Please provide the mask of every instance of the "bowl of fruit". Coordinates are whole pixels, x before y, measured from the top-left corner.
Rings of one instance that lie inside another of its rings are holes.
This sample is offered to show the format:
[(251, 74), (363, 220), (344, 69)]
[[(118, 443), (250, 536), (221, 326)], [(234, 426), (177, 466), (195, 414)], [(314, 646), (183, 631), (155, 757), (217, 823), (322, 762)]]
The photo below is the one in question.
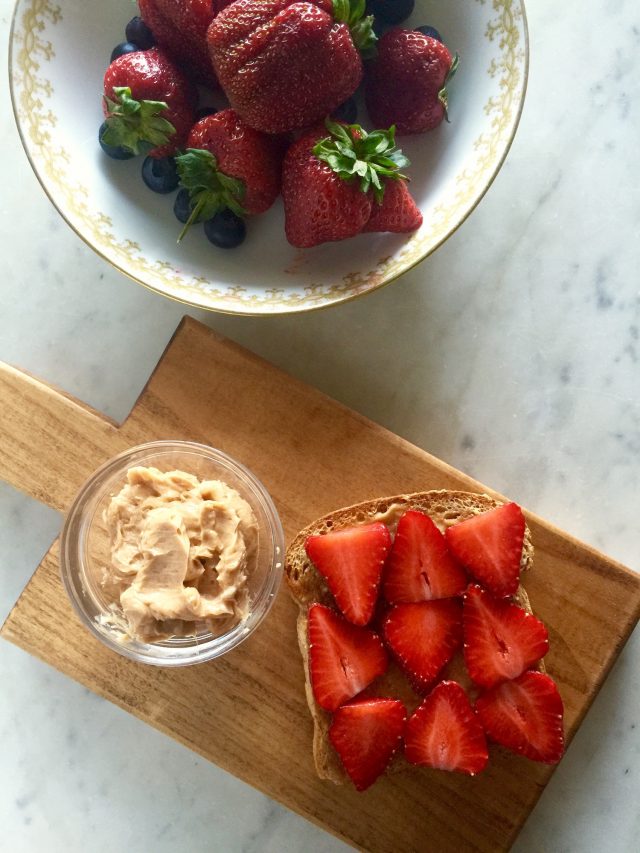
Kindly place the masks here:
[(256, 315), (306, 311), (353, 299), (390, 282), (431, 254), (471, 214), (499, 171), (516, 132), (526, 90), (528, 47), (524, 0), (312, 0), (139, 0), (137, 10), (130, 0), (96, 4), (73, 0), (17, 0), (11, 33), (10, 80), (14, 112), (25, 151), (47, 195), (74, 231), (109, 263), (144, 286), (185, 303), (220, 312)]

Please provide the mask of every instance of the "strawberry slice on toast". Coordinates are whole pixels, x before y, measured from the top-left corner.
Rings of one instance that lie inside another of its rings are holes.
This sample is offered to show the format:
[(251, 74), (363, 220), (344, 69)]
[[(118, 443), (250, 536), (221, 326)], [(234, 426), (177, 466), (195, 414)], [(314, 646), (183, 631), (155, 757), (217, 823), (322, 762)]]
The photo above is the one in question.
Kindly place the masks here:
[(518, 589), (525, 530), (525, 520), (521, 508), (516, 503), (507, 503), (453, 525), (446, 530), (446, 540), (452, 554), (473, 576), (478, 582), (498, 598), (514, 595)]
[(463, 569), (450, 555), (445, 538), (429, 516), (417, 510), (409, 510), (400, 517), (392, 549), (384, 569), (383, 594), (388, 603), (415, 602), (452, 597), (463, 593), (467, 585), (467, 576)]
[(425, 602), (399, 604), (393, 607), (383, 622), (383, 636), (389, 648), (417, 691), (423, 693), (431, 686), (442, 669), (449, 661), (462, 642), (462, 606), (460, 600), (452, 598)]
[(385, 672), (388, 662), (388, 657), (381, 640), (373, 631), (352, 625), (332, 609), (320, 604), (314, 604), (309, 608), (308, 621), (309, 667), (311, 685), (317, 702), (324, 709), (331, 712), (361, 692), (377, 677)]
[(557, 763), (563, 755), (564, 749), (563, 718), (563, 704), (555, 683), (548, 675), (535, 671), (528, 671), (514, 680), (504, 682), (489, 690), (477, 699), (476, 706), (482, 725), (489, 738), (514, 752), (536, 761), (551, 764)]
[(408, 720), (405, 732), (405, 756), (410, 763), (450, 771), (456, 771), (474, 775), (484, 769), (488, 761), (488, 749), (484, 732), (464, 690), (456, 681), (442, 681), (433, 690)]
[(503, 600), (496, 599), (476, 584), (469, 587), (464, 597), (463, 610), (464, 657), (470, 678), (481, 687), (492, 687), (502, 681), (516, 678), (544, 657), (549, 647), (548, 632), (544, 624), (535, 616), (516, 604)]
[(405, 707), (400, 700), (385, 698), (373, 698), (356, 700), (339, 708), (335, 713), (329, 731), (329, 738), (339, 756), (346, 771), (358, 791), (362, 791), (371, 786), (386, 769), (394, 755), (400, 746), (406, 717)]
[(387, 528), (381, 521), (369, 524), (346, 528), (321, 535), (308, 537), (305, 543), (306, 553), (317, 569), (325, 578), (338, 606), (346, 618), (355, 625), (366, 625), (373, 617), (380, 584), (383, 566), (391, 546), (391, 538)]

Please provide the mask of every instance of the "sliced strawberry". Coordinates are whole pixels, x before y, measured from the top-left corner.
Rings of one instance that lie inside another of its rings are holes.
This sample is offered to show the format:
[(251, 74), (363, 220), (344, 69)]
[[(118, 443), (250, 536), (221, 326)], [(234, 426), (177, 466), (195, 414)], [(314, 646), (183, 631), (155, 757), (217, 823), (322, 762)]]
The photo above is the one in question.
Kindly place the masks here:
[(488, 750), (484, 732), (464, 690), (456, 681), (444, 681), (439, 683), (408, 720), (405, 731), (405, 756), (409, 762), (449, 771), (458, 771), (473, 775), (483, 770), (488, 762)]
[(431, 684), (462, 642), (462, 605), (458, 599), (444, 599), (426, 602), (398, 604), (390, 611), (383, 624), (384, 638), (397, 660), (419, 692), (424, 692)]
[(464, 571), (449, 554), (445, 538), (428, 515), (415, 510), (409, 510), (400, 517), (392, 549), (384, 569), (383, 594), (389, 603), (414, 602), (451, 597), (463, 593), (467, 584), (467, 578)]
[(502, 681), (517, 677), (547, 654), (549, 646), (547, 629), (541, 621), (521, 607), (508, 601), (496, 599), (480, 587), (475, 585), (469, 587), (464, 597), (463, 612), (464, 656), (469, 675), (476, 684), (485, 687), (491, 687)]
[(487, 691), (476, 701), (476, 709), (486, 733), (491, 739), (517, 753), (539, 762), (554, 764), (562, 757), (564, 749), (563, 722), (563, 704), (555, 683), (548, 675), (534, 671), (529, 671), (512, 681), (507, 681)]
[(335, 712), (329, 732), (329, 737), (341, 760), (345, 769), (358, 791), (362, 791), (369, 787), (386, 769), (400, 744), (406, 716), (405, 708), (402, 702), (396, 699), (375, 698), (357, 700), (341, 707)]
[(310, 661), (310, 679), (315, 698), (320, 706), (328, 711), (332, 711), (359, 693), (377, 677), (385, 672), (388, 662), (388, 657), (380, 637), (372, 631), (354, 626), (342, 618), (338, 613), (323, 605), (315, 604), (309, 610), (308, 633)]
[(368, 524), (344, 529), (321, 535), (309, 536), (305, 543), (306, 553), (318, 570), (325, 578), (339, 608), (347, 619), (357, 625), (366, 625), (373, 616), (379, 589), (383, 565), (391, 546), (391, 538), (388, 530), (382, 522)]
[(515, 594), (519, 584), (519, 575), (525, 528), (525, 520), (521, 509), (516, 503), (508, 503), (463, 521), (446, 530), (446, 541), (454, 557), (484, 586), (496, 596), (500, 598)]

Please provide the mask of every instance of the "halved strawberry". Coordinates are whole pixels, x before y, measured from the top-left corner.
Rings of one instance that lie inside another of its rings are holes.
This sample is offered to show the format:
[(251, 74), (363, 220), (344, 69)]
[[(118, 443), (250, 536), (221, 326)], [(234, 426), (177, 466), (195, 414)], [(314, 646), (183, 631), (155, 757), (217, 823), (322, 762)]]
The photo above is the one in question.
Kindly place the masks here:
[(372, 619), (377, 599), (383, 565), (391, 546), (391, 538), (387, 528), (381, 521), (330, 532), (329, 534), (309, 536), (305, 543), (306, 553), (318, 570), (325, 578), (339, 608), (347, 619), (357, 625), (365, 625)]
[(502, 598), (516, 593), (519, 583), (519, 576), (525, 529), (525, 520), (521, 509), (516, 503), (508, 503), (463, 521), (446, 529), (446, 541), (454, 557), (484, 586), (496, 596)]
[(439, 683), (408, 720), (405, 731), (405, 756), (409, 762), (444, 770), (462, 772), (473, 775), (483, 770), (488, 762), (488, 750), (484, 732), (464, 690), (456, 681), (444, 681)]
[(541, 621), (521, 607), (508, 601), (495, 599), (478, 585), (469, 587), (464, 597), (463, 612), (464, 656), (469, 675), (476, 684), (485, 687), (491, 687), (502, 681), (517, 677), (547, 654), (549, 646), (547, 629)]
[(331, 609), (321, 604), (315, 604), (310, 607), (308, 616), (309, 664), (311, 685), (318, 704), (327, 711), (332, 711), (359, 693), (377, 677), (385, 672), (388, 662), (388, 657), (380, 637), (372, 631), (352, 625)]
[(335, 712), (329, 732), (329, 737), (341, 760), (345, 769), (358, 791), (362, 791), (369, 787), (386, 769), (400, 744), (406, 716), (405, 707), (400, 700), (386, 698), (359, 699), (341, 707)]
[(452, 598), (425, 602), (397, 604), (388, 614), (383, 625), (383, 635), (392, 652), (418, 692), (424, 692), (431, 684), (462, 642), (462, 606), (460, 600)]
[(400, 518), (391, 552), (384, 570), (383, 581), (383, 594), (389, 603), (414, 602), (451, 597), (462, 593), (467, 586), (467, 578), (463, 569), (449, 554), (445, 538), (430, 518), (420, 511), (408, 510)]
[(491, 739), (517, 753), (536, 761), (551, 764), (557, 763), (563, 755), (564, 747), (563, 722), (563, 704), (555, 683), (548, 675), (534, 671), (528, 671), (515, 680), (505, 682), (489, 690), (477, 699), (476, 708), (485, 731)]

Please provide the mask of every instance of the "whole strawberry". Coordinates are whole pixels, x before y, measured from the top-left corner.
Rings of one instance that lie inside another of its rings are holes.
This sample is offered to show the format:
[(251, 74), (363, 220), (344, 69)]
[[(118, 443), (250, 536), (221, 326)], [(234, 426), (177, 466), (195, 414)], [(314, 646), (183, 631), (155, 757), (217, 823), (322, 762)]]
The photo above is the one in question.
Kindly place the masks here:
[(285, 230), (288, 241), (296, 247), (306, 248), (326, 242), (342, 240), (366, 231), (413, 231), (421, 225), (422, 217), (405, 185), (406, 178), (400, 171), (409, 161), (395, 145), (394, 127), (387, 131), (379, 130), (368, 133), (357, 125), (346, 126), (326, 120), (327, 131), (320, 127), (308, 132), (289, 148), (284, 162), (282, 191), (285, 211)]
[(228, 3), (223, 0), (168, 0), (138, 0), (140, 13), (144, 21), (151, 30), (157, 43), (176, 61), (182, 66), (199, 82), (217, 88), (217, 82), (207, 48), (206, 36), (208, 28), (216, 14)]
[(246, 125), (233, 109), (227, 109), (202, 119), (193, 126), (187, 141), (187, 151), (176, 158), (181, 184), (190, 192), (192, 212), (180, 239), (194, 221), (206, 221), (222, 210), (229, 209), (239, 216), (264, 213), (279, 196), (283, 148), (280, 138), (263, 134)]
[(376, 126), (396, 125), (399, 134), (419, 133), (436, 128), (448, 114), (447, 85), (458, 67), (458, 55), (453, 58), (445, 45), (434, 38), (415, 30), (393, 29), (384, 34), (378, 43), (377, 57), (367, 70), (366, 87), (366, 104), (371, 119)]
[(185, 141), (194, 120), (197, 93), (194, 86), (161, 50), (155, 48), (147, 51), (138, 51), (120, 56), (110, 64), (105, 74), (103, 108), (106, 119), (105, 128), (101, 135), (102, 141), (111, 146), (119, 146), (135, 155), (146, 151), (153, 145), (150, 156), (159, 158), (172, 155)]
[(310, 3), (291, 0), (237, 0), (215, 18), (208, 31), (209, 51), (220, 83), (232, 106), (247, 123), (264, 132), (281, 133), (310, 126), (323, 119), (355, 92), (362, 79), (363, 67), (359, 51), (368, 52), (376, 42), (371, 17), (364, 17), (365, 0), (314, 0)]

